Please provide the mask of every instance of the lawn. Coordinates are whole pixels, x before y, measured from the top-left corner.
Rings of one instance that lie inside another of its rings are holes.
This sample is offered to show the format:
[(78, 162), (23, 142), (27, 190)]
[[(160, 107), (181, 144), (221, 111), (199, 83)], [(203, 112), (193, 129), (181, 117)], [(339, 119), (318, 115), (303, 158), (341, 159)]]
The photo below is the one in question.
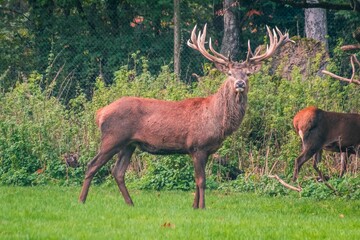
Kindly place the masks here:
[(254, 194), (234, 193), (227, 194), (217, 191), (206, 191), (207, 210), (195, 210), (191, 208), (193, 197), (193, 192), (164, 192), (130, 190), (136, 207), (126, 206), (116, 187), (92, 186), (86, 204), (78, 204), (77, 199), (81, 187), (68, 187), (46, 186), (44, 187), (0, 187), (0, 239), (187, 239), (337, 239), (360, 239), (360, 200), (318, 200), (307, 198), (299, 198), (294, 196), (280, 197), (273, 197), (259, 196)]

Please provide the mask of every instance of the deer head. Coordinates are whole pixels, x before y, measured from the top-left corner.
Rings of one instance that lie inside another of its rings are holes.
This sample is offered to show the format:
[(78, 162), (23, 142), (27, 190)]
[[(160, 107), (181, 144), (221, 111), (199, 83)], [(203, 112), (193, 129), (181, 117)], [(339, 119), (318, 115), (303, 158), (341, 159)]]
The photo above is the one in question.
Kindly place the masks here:
[(261, 47), (256, 48), (255, 52), (251, 51), (250, 39), (248, 42), (248, 49), (247, 56), (245, 60), (240, 62), (230, 60), (230, 58), (223, 55), (214, 50), (212, 46), (211, 37), (209, 40), (209, 48), (211, 53), (208, 52), (205, 47), (205, 41), (206, 37), (207, 25), (205, 24), (202, 34), (200, 30), (197, 37), (196, 34), (196, 25), (193, 29), (191, 35), (191, 39), (188, 40), (187, 45), (192, 48), (198, 51), (206, 58), (214, 63), (217, 69), (224, 73), (231, 79), (234, 81), (234, 85), (235, 91), (240, 92), (244, 91), (247, 85), (248, 76), (260, 70), (261, 65), (263, 61), (273, 56), (273, 55), (280, 46), (288, 42), (295, 42), (291, 40), (290, 41), (288, 33), (282, 34), (280, 30), (276, 28), (271, 31), (269, 27), (266, 26), (269, 37), (270, 43), (271, 44), (267, 45), (265, 53), (261, 53)]

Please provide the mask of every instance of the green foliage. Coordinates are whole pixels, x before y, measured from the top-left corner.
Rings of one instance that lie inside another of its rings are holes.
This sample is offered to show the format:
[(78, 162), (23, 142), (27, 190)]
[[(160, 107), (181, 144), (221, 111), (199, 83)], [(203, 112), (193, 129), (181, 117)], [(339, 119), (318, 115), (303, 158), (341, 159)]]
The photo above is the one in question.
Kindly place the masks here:
[[(37, 185), (51, 183), (63, 185), (75, 185), (82, 182), (86, 164), (95, 156), (100, 144), (100, 133), (93, 119), (96, 110), (123, 96), (137, 96), (170, 100), (178, 100), (194, 96), (207, 96), (215, 92), (223, 81), (225, 76), (205, 65), (206, 76), (200, 78), (198, 82), (189, 85), (179, 82), (166, 64), (156, 76), (149, 71), (148, 60), (137, 52), (131, 55), (133, 64), (125, 65), (114, 73), (114, 84), (107, 85), (101, 77), (97, 78), (91, 101), (79, 88), (77, 97), (70, 100), (66, 106), (52, 95), (53, 85), (46, 85), (44, 76), (34, 73), (6, 93), (1, 91), (0, 126), (0, 182), (6, 185)], [(265, 176), (271, 173), (276, 173), (288, 180), (292, 175), (294, 160), (300, 152), (300, 139), (293, 130), (292, 119), (298, 110), (310, 105), (315, 105), (326, 110), (345, 112), (356, 112), (360, 107), (359, 89), (353, 84), (348, 85), (327, 78), (311, 77), (303, 79), (298, 69), (294, 69), (291, 80), (282, 79), (279, 75), (268, 76), (268, 67), (264, 66), (260, 73), (251, 76), (248, 107), (245, 117), (238, 131), (228, 137), (215, 155), (210, 157), (206, 169), (208, 189), (215, 189), (219, 187), (228, 191), (249, 191), (274, 196), (290, 194), (282, 186)], [(194, 187), (193, 167), (189, 157), (177, 155), (165, 156), (155, 156), (135, 151), (133, 162), (128, 172), (127, 179), (132, 187), (144, 189), (171, 189), (188, 190)], [(353, 188), (359, 185), (351, 176), (342, 181), (333, 180), (338, 192), (338, 196), (351, 199), (359, 199), (359, 192)], [(302, 196), (322, 199), (334, 195), (320, 188), (321, 184), (304, 181), (303, 186), (304, 191)], [(76, 169), (67, 168), (63, 160), (63, 154), (77, 151), (80, 156), (81, 167)], [(112, 160), (97, 173), (93, 183), (103, 183), (111, 179), (110, 172)], [(313, 173), (311, 164), (305, 163), (300, 174), (300, 179)], [(324, 160), (322, 166), (326, 164), (329, 176), (337, 174), (337, 170)], [(324, 152), (324, 159), (334, 157)]]
[[(320, 182), (315, 178), (305, 179), (298, 183), (294, 183), (291, 182), (290, 178), (285, 178), (281, 176), (285, 181), (296, 186), (298, 184), (302, 187), (302, 191), (297, 194), (281, 185), (277, 181), (266, 176), (253, 175), (240, 175), (236, 180), (223, 183), (220, 185), (219, 190), (230, 192), (245, 192), (254, 193), (267, 196), (282, 196), (293, 195), (306, 198), (312, 198), (320, 200), (342, 198), (340, 199), (352, 200), (359, 199), (360, 190), (359, 192), (360, 181), (356, 177), (346, 176), (342, 178), (333, 177), (326, 183)], [(326, 186), (327, 183), (330, 186)]]
[(189, 157), (184, 155), (171, 155), (169, 156), (161, 157), (160, 159), (156, 159), (148, 162), (148, 166), (147, 173), (144, 177), (140, 186), (141, 189), (160, 190), (162, 189), (167, 190), (190, 190), (194, 189), (194, 169), (192, 165)]
[(345, 176), (344, 178), (334, 178), (330, 179), (327, 183), (337, 191), (331, 189), (323, 183), (312, 180), (305, 181), (302, 185), (303, 189), (301, 193), (301, 197), (308, 197), (315, 198), (321, 200), (339, 197), (347, 200), (354, 199), (359, 199), (360, 195), (360, 181), (358, 178)]
[(74, 147), (79, 144), (73, 137), (79, 130), (69, 115), (70, 113), (56, 98), (47, 96), (47, 91), (43, 91), (40, 87), (42, 77), (35, 73), (30, 75), (26, 82), (17, 84), (13, 90), (3, 95), (0, 101), (1, 108), (0, 111), (0, 170), (1, 174), (0, 181), (5, 184), (18, 185), (30, 185), (39, 183), (37, 179), (40, 178), (44, 179), (40, 174), (44, 174), (51, 178), (63, 178), (66, 174), (66, 168), (61, 156), (67, 151), (75, 151)]

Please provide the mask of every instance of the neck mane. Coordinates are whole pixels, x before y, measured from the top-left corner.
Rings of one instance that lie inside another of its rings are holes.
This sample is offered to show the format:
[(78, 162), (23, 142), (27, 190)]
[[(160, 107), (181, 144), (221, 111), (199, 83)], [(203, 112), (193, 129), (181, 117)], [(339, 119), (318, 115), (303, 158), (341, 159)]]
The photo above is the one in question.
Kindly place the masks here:
[(242, 92), (235, 92), (234, 90), (233, 81), (227, 79), (223, 84), (217, 92), (213, 95), (215, 108), (217, 109), (218, 116), (217, 117), (221, 119), (222, 126), (223, 132), (223, 136), (225, 137), (237, 130), (241, 123), (245, 115), (246, 108), (247, 102), (247, 95), (248, 87)]

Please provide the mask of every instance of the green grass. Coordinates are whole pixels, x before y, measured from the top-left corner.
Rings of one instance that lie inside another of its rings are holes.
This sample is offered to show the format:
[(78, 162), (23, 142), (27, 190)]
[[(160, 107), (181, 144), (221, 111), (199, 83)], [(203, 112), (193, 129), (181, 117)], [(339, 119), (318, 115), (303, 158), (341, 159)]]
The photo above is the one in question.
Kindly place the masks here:
[(343, 200), (317, 200), (306, 198), (298, 198), (293, 196), (272, 198), (253, 194), (231, 193), (226, 195), (222, 192), (210, 191), (206, 192), (207, 210), (195, 210), (191, 208), (193, 197), (192, 192), (162, 192), (129, 190), (135, 203), (135, 207), (126, 206), (116, 187), (96, 186), (91, 187), (86, 204), (80, 204), (76, 201), (81, 187), (67, 187), (47, 186), (45, 187), (0, 187), (0, 239), (186, 239), (297, 239), (360, 239), (360, 200), (349, 201)]

